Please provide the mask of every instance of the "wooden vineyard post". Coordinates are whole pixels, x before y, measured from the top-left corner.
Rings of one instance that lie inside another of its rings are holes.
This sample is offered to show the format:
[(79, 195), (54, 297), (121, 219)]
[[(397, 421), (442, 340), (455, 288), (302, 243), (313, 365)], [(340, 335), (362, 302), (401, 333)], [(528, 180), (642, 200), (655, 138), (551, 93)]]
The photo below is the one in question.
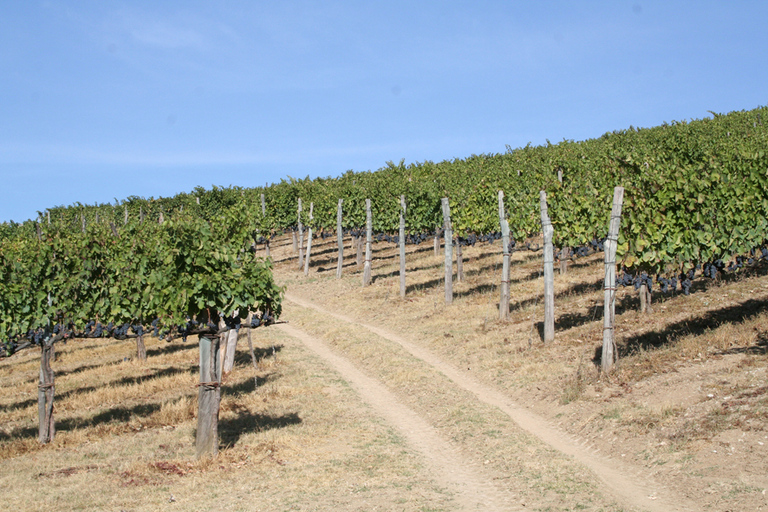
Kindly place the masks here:
[(252, 336), (252, 327), (253, 313), (251, 313), (248, 318), (247, 329), (247, 338), (249, 350), (253, 366), (255, 371), (254, 376), (254, 389), (258, 388), (258, 362), (255, 355), (253, 347)]
[(435, 231), (434, 242), (434, 254), (436, 257), (439, 256), (440, 242), (440, 229), (438, 226)]
[(604, 244), (605, 252), (604, 308), (604, 322), (601, 367), (603, 372), (609, 373), (612, 369), (617, 357), (614, 333), (616, 282), (616, 256), (618, 236), (621, 220), (621, 214), (623, 203), (624, 187), (615, 187), (609, 227), (608, 236)]
[(343, 199), (339, 199), (337, 209), (337, 241), (338, 253), (337, 270), (336, 275), (337, 279), (341, 279), (342, 275), (343, 267), (343, 241), (342, 218), (342, 209)]
[(47, 338), (42, 344), (40, 373), (39, 377), (38, 400), (39, 432), (38, 440), (42, 444), (47, 444), (53, 440), (55, 433), (55, 426), (53, 418), (54, 384), (54, 374), (50, 364), (52, 357), (54, 344), (52, 338)]
[(560, 275), (565, 275), (567, 272), (568, 260), (570, 256), (570, 247), (562, 247), (560, 254)]
[(510, 265), (510, 259), (509, 246), (510, 236), (509, 227), (505, 212), (504, 203), (504, 195), (503, 191), (499, 191), (498, 196), (500, 225), (502, 234), (503, 258), (502, 273), (500, 290), (501, 294), (499, 306), (499, 319), (503, 321), (508, 320), (509, 316), (510, 288), (509, 287)]
[(359, 234), (354, 237), (354, 243), (356, 250), (356, 265), (359, 269), (363, 263), (363, 257), (362, 253), (363, 249), (363, 237)]
[(293, 254), (297, 254), (298, 252), (298, 244), (297, 231), (294, 229), (292, 229), (292, 248)]
[(457, 280), (457, 282), (462, 282), (464, 278), (463, 271), (463, 254), (462, 245), (457, 238), (455, 247), (456, 255)]
[(399, 236), (398, 240), (399, 246), (400, 268), (400, 294), (401, 298), (405, 298), (406, 292), (406, 272), (405, 249), (405, 221), (406, 209), (405, 196), (401, 194), (400, 201), (401, 209), (399, 219)]
[[(270, 258), (270, 237), (266, 235), (265, 240), (265, 246), (266, 258)], [(265, 195), (262, 193), (260, 198), (261, 202), (262, 218), (266, 217)]]
[(313, 202), (310, 203), (309, 218), (309, 222), (307, 234), (307, 242), (305, 259), (304, 264), (304, 273), (307, 277), (309, 270), (310, 257), (312, 242), (313, 230), (312, 226), (313, 222)]
[(303, 225), (301, 221), (302, 203), (301, 198), (298, 198), (298, 207), (297, 211), (298, 225), (298, 265), (299, 269), (303, 269), (303, 233), (304, 235)]
[(196, 455), (198, 459), (208, 455), (213, 456), (218, 455), (218, 421), (221, 390), (220, 386), (221, 378), (221, 366), (219, 362), (219, 335), (201, 336), (199, 340), (200, 354), (200, 379), (198, 397), (198, 416), (196, 438)]
[(442, 198), (442, 203), (444, 239), (445, 265), (445, 304), (451, 304), (453, 299), (453, 271), (452, 236), (452, 228), (450, 218), (449, 198)]
[(544, 282), (545, 286), (544, 297), (544, 342), (549, 342), (554, 340), (554, 252), (552, 243), (553, 233), (553, 228), (548, 214), (546, 198), (546, 192), (542, 190), (540, 193), (540, 200), (541, 218), (544, 240), (543, 260), (544, 264)]
[(649, 314), (652, 313), (651, 303), (652, 301), (651, 291), (649, 289), (646, 282), (643, 280), (640, 285), (639, 289), (640, 305), (640, 309), (641, 313)]
[(372, 243), (372, 224), (371, 203), (371, 199), (366, 199), (366, 231), (365, 254), (363, 281), (363, 286), (367, 286), (371, 284), (372, 277), (371, 276)]
[(229, 374), (232, 370), (234, 366), (234, 361), (236, 353), (236, 349), (238, 338), (238, 328), (233, 328), (226, 331), (220, 336), (224, 343), (222, 344), (224, 348), (223, 375)]
[(143, 338), (143, 331), (141, 332), (136, 332), (137, 336), (136, 335), (137, 353), (137, 359), (140, 361), (146, 361), (147, 357), (145, 344)]

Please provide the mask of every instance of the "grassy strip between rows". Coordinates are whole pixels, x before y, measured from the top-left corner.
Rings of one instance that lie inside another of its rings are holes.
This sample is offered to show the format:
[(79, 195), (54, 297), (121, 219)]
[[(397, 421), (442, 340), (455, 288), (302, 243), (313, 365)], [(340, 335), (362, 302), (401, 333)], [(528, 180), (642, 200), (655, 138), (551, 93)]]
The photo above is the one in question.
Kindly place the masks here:
[[(297, 344), (274, 329), (255, 330), (259, 387), (254, 387), (254, 373), (242, 339), (237, 366), (223, 387), (220, 419), (221, 453), (216, 460), (194, 461), (197, 374), (191, 369), (198, 356), (195, 343), (169, 345), (151, 338), (147, 342), (150, 358), (145, 366), (126, 358), (132, 350), (131, 344), (112, 340), (89, 341), (94, 351), (82, 351), (75, 342), (60, 348), (57, 383), (62, 392), (56, 411), (59, 431), (53, 444), (40, 448), (35, 439), (36, 405), (30, 400), (36, 369), (36, 352), (30, 351), (0, 363), (2, 383), (15, 382), (17, 386), (0, 385), (0, 423), (3, 427), (0, 451), (4, 456), (0, 473), (0, 499), (7, 509), (20, 512), (36, 510), (167, 510), (171, 507), (187, 510), (450, 510), (451, 497), (431, 481), (418, 460), (389, 427), (372, 415), (347, 384)], [(91, 355), (98, 352), (98, 366)]]
[(342, 324), (317, 312), (290, 304), (286, 309), (286, 317), (294, 325), (321, 339), (350, 359), (367, 373), (387, 385), (403, 403), (423, 416), (447, 439), (457, 446), (464, 455), (492, 478), (497, 486), (510, 492), (516, 501), (533, 510), (594, 510), (617, 511), (623, 508), (599, 491), (599, 484), (589, 471), (568, 457), (550, 448), (521, 429), (508, 417), (496, 409), (478, 401), (474, 395), (458, 387), (426, 363), (414, 358), (398, 345), (351, 324)]

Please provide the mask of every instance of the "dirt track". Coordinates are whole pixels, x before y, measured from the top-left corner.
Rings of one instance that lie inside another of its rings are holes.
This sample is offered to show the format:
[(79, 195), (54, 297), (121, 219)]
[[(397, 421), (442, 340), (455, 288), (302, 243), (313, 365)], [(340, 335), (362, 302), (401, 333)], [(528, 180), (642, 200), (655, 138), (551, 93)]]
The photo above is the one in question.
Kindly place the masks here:
[[(311, 309), (352, 326), (360, 326), (385, 339), (401, 346), (414, 357), (446, 376), (453, 384), (469, 392), (478, 400), (500, 410), (522, 428), (556, 450), (574, 459), (594, 473), (604, 485), (603, 491), (627, 508), (652, 511), (695, 511), (697, 507), (655, 481), (643, 471), (618, 461), (601, 456), (560, 430), (538, 415), (514, 403), (508, 396), (477, 381), (467, 374), (448, 364), (426, 349), (382, 328), (359, 322), (345, 315), (330, 311), (290, 293), (286, 299), (298, 306)], [(380, 415), (401, 432), (435, 470), (439, 483), (456, 492), (462, 510), (515, 510), (524, 509), (523, 505), (515, 504), (507, 489), (501, 489), (493, 485), (496, 475), (474, 469), (482, 466), (482, 461), (468, 460), (457, 452), (457, 448), (441, 437), (428, 421), (400, 402), (385, 384), (365, 375), (348, 359), (332, 350), (320, 340), (293, 326), (284, 325), (280, 328), (287, 334), (299, 340), (334, 367)]]

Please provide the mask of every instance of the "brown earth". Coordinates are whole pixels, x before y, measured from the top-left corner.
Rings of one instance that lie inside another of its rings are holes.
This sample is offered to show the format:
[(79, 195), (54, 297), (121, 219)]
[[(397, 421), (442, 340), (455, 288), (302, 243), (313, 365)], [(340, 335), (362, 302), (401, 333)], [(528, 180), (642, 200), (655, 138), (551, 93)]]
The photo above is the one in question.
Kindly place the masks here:
[[(556, 277), (557, 341), (548, 347), (541, 343), (535, 321), (542, 309), (536, 298), (543, 287), (538, 271), (541, 253), (521, 252), (515, 255), (511, 279), (513, 319), (505, 325), (496, 320), (496, 280), (500, 279), (497, 250), (487, 247), (465, 248), (465, 282), (454, 284), (457, 300), (447, 307), (442, 302), (441, 257), (419, 248), (408, 256), (409, 297), (399, 300), (396, 249), (382, 249), (374, 263), (374, 276), (384, 274), (371, 287), (355, 289), (357, 284), (323, 277), (321, 286), (300, 276), (290, 279), (288, 303), (314, 309), (341, 322), (354, 323), (401, 346), (412, 355), (448, 377), (453, 384), (471, 392), (475, 399), (495, 407), (544, 443), (587, 467), (599, 482), (599, 489), (622, 505), (643, 510), (758, 510), (767, 506), (768, 376), (766, 370), (768, 282), (764, 265), (739, 276), (697, 283), (695, 295), (678, 294), (660, 297), (650, 317), (636, 312), (638, 302), (631, 290), (621, 290), (617, 302), (618, 341), (622, 358), (614, 375), (602, 376), (593, 360), (601, 339), (601, 254), (577, 260), (565, 275)], [(318, 276), (336, 269), (319, 267)]]
[(234, 370), (223, 388), (220, 456), (215, 460), (194, 461), (196, 344), (147, 339), (148, 362), (134, 362), (131, 342), (84, 340), (61, 347), (55, 364), (57, 439), (43, 448), (35, 440), (38, 356), (31, 350), (0, 362), (0, 500), (14, 510), (284, 510), (650, 510), (768, 511), (768, 354), (768, 279), (765, 266), (712, 282), (698, 281), (692, 295), (654, 293), (654, 313), (642, 316), (633, 290), (620, 290), (617, 299), (617, 335), (620, 357), (613, 375), (601, 375), (593, 358), (602, 340), (602, 253), (575, 260), (565, 275), (556, 275), (556, 341), (545, 345), (539, 336), (542, 307), (541, 251), (513, 253), (510, 321), (497, 321), (501, 257), (497, 244), (465, 248), (464, 280), (454, 285), (455, 301), (444, 305), (442, 255), (435, 255), (431, 246), (408, 246), (407, 298), (400, 299), (396, 246), (383, 243), (374, 244), (373, 285), (365, 287), (348, 242), (343, 278), (336, 280), (336, 243), (314, 240), (309, 276), (300, 272), (288, 237), (273, 244), (276, 276), (288, 289), (282, 324), (254, 331), (258, 362), (256, 376), (243, 340)]

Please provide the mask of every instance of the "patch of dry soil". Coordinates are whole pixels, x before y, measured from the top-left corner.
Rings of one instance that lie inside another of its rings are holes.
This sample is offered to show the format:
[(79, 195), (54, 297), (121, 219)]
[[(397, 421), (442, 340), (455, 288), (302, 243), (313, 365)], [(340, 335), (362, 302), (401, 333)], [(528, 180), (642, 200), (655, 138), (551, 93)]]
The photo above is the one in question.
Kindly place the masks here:
[[(604, 484), (607, 492), (626, 505), (643, 510), (663, 512), (670, 511), (694, 511), (700, 509), (696, 505), (651, 477), (648, 472), (619, 460), (598, 454), (538, 414), (516, 403), (502, 393), (476, 380), (444, 361), (428, 350), (400, 336), (379, 327), (360, 322), (342, 314), (327, 309), (289, 293), (286, 298), (300, 306), (313, 309), (341, 321), (361, 326), (384, 338), (400, 345), (417, 358), (437, 369), (458, 386), (474, 394), (478, 400), (498, 408), (524, 429), (557, 450), (572, 457), (590, 469)], [(300, 339), (319, 355), (333, 364), (343, 377), (353, 383), (364, 397), (389, 421), (404, 433), (413, 445), (421, 450), (442, 474), (445, 482), (458, 489), (466, 506), (476, 506), (480, 497), (474, 491), (484, 488), (483, 497), (489, 486), (483, 484), (483, 476), (479, 474), (463, 474), (468, 468), (434, 433), (429, 425), (415, 413), (398, 403), (384, 385), (360, 373), (348, 360), (334, 354), (319, 342), (288, 326), (282, 326), (287, 333)], [(484, 510), (499, 510), (500, 498), (491, 498)], [(471, 482), (469, 487), (461, 482)]]

